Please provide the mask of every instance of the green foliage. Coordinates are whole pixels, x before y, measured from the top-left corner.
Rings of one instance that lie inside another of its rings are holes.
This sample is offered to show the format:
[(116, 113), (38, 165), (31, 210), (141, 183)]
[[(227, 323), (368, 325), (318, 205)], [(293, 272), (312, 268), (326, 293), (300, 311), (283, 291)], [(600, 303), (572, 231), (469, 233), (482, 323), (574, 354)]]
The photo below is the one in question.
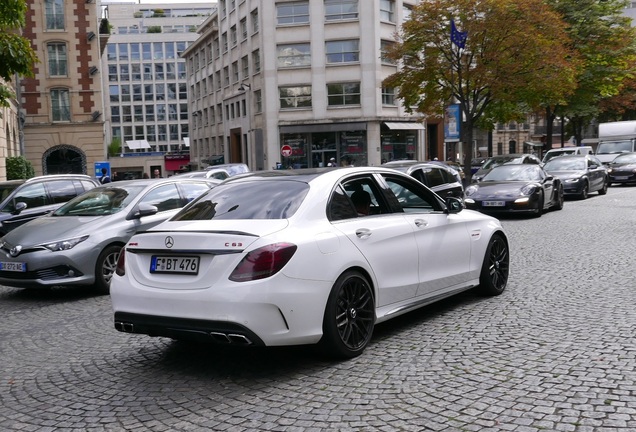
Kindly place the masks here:
[[(33, 66), (38, 60), (29, 40), (19, 35), (19, 29), (24, 26), (27, 7), (25, 0), (2, 0), (0, 3), (0, 77), (9, 83), (16, 74), (29, 77), (33, 75)], [(0, 106), (7, 106), (7, 100), (14, 97), (13, 92), (9, 87), (4, 84), (0, 84)]]
[(147, 31), (147, 33), (162, 33), (162, 27), (160, 26), (148, 26)]
[(116, 137), (112, 139), (112, 140), (108, 147), (108, 155), (111, 156), (118, 156), (121, 152), (121, 142), (120, 138)]
[(165, 17), (165, 11), (162, 9), (154, 9), (153, 12), (153, 17)]
[(32, 178), (35, 174), (34, 169), (32, 165), (27, 159), (22, 156), (15, 157), (8, 157), (6, 160), (7, 178), (8, 180), (25, 179)]

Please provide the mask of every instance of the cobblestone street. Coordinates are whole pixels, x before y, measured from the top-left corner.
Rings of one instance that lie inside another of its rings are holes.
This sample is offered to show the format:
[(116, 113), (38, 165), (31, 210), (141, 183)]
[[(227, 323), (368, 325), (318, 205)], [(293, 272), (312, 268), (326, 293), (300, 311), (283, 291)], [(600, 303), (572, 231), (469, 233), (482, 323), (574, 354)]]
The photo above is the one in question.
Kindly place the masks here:
[(636, 431), (636, 347), (633, 334), (636, 327), (636, 282), (634, 274), (636, 211), (636, 188), (612, 187), (606, 196), (591, 195), (587, 201), (569, 200), (562, 211), (551, 211), (539, 218), (502, 220), (511, 244), (511, 277), (505, 294), (488, 299), (469, 292), (377, 326), (371, 344), (362, 356), (345, 362), (329, 362), (309, 347), (266, 349), (231, 349), (215, 346), (199, 346), (116, 332), (109, 298), (74, 288), (32, 292), (0, 286), (0, 365), (0, 431), (324, 431), (628, 431)]

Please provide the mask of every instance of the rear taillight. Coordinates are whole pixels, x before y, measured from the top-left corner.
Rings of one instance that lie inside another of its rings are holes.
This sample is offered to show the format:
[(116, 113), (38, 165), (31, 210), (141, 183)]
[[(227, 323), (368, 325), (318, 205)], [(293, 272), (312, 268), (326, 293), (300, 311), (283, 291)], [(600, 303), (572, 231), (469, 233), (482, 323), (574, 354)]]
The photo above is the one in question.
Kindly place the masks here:
[(275, 274), (283, 268), (291, 258), (297, 249), (296, 245), (289, 243), (277, 243), (262, 247), (248, 253), (234, 269), (229, 278), (230, 280), (238, 282), (257, 280), (269, 277)]
[(125, 248), (122, 248), (120, 252), (119, 257), (118, 259), (115, 273), (119, 276), (124, 276), (125, 274)]

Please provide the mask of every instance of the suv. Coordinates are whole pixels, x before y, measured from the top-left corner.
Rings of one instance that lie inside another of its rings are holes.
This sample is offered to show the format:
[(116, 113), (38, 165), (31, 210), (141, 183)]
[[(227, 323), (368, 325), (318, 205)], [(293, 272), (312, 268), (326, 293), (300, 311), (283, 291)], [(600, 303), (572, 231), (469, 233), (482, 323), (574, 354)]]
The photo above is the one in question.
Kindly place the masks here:
[(97, 180), (86, 175), (76, 174), (60, 174), (58, 175), (47, 175), (34, 177), (26, 180), (13, 180), (0, 182), (0, 236), (4, 236), (13, 229), (31, 220), (44, 215), (56, 209), (64, 203), (99, 184)]
[(580, 155), (595, 154), (591, 146), (579, 146), (577, 147), (566, 147), (548, 150), (543, 157), (542, 162), (544, 164), (554, 157), (570, 155)]

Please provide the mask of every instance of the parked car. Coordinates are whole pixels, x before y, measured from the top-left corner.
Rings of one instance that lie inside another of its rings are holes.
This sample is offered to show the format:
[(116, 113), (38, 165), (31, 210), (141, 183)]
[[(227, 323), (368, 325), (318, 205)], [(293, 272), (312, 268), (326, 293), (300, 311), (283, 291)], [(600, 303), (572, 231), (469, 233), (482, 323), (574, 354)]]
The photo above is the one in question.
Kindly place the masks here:
[(213, 165), (208, 167), (207, 166), (206, 170), (219, 169), (223, 169), (228, 172), (230, 176), (232, 176), (245, 173), (250, 172), (248, 165), (241, 163), (230, 163), (226, 164)]
[(36, 218), (51, 212), (78, 195), (99, 185), (99, 181), (86, 175), (76, 174), (62, 174), (58, 175), (50, 175), (38, 176), (25, 180), (13, 180), (0, 182), (0, 237), (5, 235), (14, 229)]
[(617, 156), (607, 165), (610, 184), (636, 184), (636, 153), (632, 152), (626, 152), (628, 153), (623, 153)]
[[(457, 198), (442, 199), (418, 181), (403, 173), (382, 167), (351, 167), (347, 168), (261, 171), (228, 179), (180, 211), (176, 216), (152, 229), (134, 236), (125, 246), (112, 281), (111, 292), (115, 328), (123, 332), (242, 345), (263, 346), (309, 344), (319, 343), (327, 352), (340, 358), (360, 355), (369, 342), (375, 324), (475, 286), (484, 294), (497, 295), (505, 290), (509, 271), (508, 241), (499, 220), (465, 209)], [(360, 217), (352, 198), (356, 195), (369, 197), (368, 215)]]
[(121, 248), (135, 232), (148, 229), (174, 215), (180, 208), (221, 181), (202, 179), (179, 179), (173, 177), (165, 179), (156, 179), (121, 181), (106, 184), (87, 191), (65, 204), (49, 215), (34, 220), (12, 231), (0, 240), (0, 285), (27, 288), (38, 288), (62, 285), (93, 285), (98, 292), (108, 293), (109, 285)]
[(211, 178), (221, 180), (223, 180), (231, 176), (226, 169), (220, 168), (210, 168), (212, 169), (194, 171), (177, 174), (176, 176), (184, 178)]
[(448, 166), (441, 164), (435, 164), (426, 162), (408, 161), (393, 161), (385, 163), (383, 166), (401, 171), (415, 178), (430, 188), (443, 198), (451, 196), (463, 198), (464, 189), (458, 172)]
[(573, 146), (571, 147), (566, 147), (551, 149), (546, 152), (543, 157), (542, 162), (544, 164), (556, 157), (574, 155), (593, 155), (594, 153), (592, 146)]
[(478, 210), (485, 213), (529, 213), (539, 217), (546, 210), (552, 208), (562, 210), (564, 203), (564, 193), (562, 184), (560, 179), (547, 173), (539, 165), (513, 164), (511, 165), (501, 165), (490, 170), (478, 184), (473, 184), (466, 188), (464, 202), (467, 208)]
[(471, 159), (471, 174), (475, 174), (483, 165), (488, 159), (487, 157), (479, 157)]
[(582, 199), (586, 199), (589, 193), (597, 191), (599, 195), (603, 195), (607, 193), (609, 183), (608, 170), (595, 156), (588, 154), (586, 155), (561, 156), (550, 159), (543, 167), (546, 172), (560, 179), (563, 186), (565, 195), (574, 195)]
[(502, 155), (491, 157), (476, 171), (472, 177), (472, 183), (476, 183), (482, 180), (484, 176), (494, 168), (501, 165), (508, 164), (517, 164), (540, 165), (541, 161), (538, 157), (532, 154), (505, 154), (507, 155)]

